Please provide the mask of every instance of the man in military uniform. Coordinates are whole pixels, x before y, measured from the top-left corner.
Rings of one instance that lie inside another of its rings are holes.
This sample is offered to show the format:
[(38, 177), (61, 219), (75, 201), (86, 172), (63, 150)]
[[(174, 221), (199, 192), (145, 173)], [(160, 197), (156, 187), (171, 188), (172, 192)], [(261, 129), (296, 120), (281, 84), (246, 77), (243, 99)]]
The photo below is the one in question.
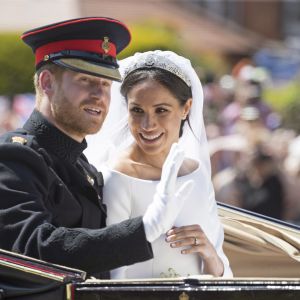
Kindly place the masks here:
[(54, 263), (81, 269), (95, 276), (106, 278), (110, 269), (149, 259), (153, 256), (150, 243), (172, 226), (190, 187), (185, 185), (176, 195), (174, 191), (174, 182), (183, 157), (176, 146), (164, 168), (158, 191), (144, 216), (106, 227), (105, 223), (106, 211), (102, 201), (102, 177), (93, 166), (89, 164), (82, 152), (86, 147), (85, 135), (95, 133), (100, 129), (108, 111), (110, 99), (110, 87), (113, 80), (120, 80), (116, 56), (130, 42), (130, 34), (125, 25), (116, 20), (98, 17), (69, 20), (27, 31), (22, 36), (23, 41), (33, 49), (36, 61), (35, 87), (36, 91), (36, 104), (35, 109), (22, 129), (10, 132), (0, 138), (0, 248), (20, 253)]

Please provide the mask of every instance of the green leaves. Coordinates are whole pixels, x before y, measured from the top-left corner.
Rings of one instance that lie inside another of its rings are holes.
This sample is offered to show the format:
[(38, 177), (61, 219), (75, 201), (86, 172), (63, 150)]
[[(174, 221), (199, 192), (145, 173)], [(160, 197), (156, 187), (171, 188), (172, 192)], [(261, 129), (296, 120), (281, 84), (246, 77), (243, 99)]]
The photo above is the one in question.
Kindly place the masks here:
[(34, 57), (30, 48), (23, 43), (20, 37), (20, 34), (14, 33), (1, 33), (0, 36), (0, 95), (11, 95), (21, 93), (33, 92), (33, 77), (35, 69), (34, 68)]

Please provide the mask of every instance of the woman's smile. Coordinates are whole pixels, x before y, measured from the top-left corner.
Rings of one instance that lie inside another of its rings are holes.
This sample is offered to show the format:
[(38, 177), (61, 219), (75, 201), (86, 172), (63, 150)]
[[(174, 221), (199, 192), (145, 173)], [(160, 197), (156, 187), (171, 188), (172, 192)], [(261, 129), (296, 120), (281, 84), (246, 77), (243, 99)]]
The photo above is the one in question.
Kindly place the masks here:
[(166, 87), (154, 80), (148, 79), (134, 86), (130, 91), (127, 96), (129, 112), (129, 119), (128, 121), (130, 130), (136, 142), (136, 146), (142, 151), (145, 156), (151, 155), (152, 159), (154, 154), (161, 158), (165, 157), (173, 143), (178, 141), (179, 137), (179, 131), (184, 109), (180, 104), (178, 100)]
[(149, 134), (141, 133), (139, 134), (142, 140), (147, 143), (153, 143), (159, 140), (163, 135), (163, 133), (155, 134), (151, 134), (151, 135)]

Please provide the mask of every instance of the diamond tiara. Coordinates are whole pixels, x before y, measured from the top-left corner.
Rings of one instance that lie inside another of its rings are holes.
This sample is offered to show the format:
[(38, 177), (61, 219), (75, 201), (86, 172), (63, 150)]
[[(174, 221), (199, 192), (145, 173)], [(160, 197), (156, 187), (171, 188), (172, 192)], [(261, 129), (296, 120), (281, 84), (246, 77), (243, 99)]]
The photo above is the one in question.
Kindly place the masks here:
[(129, 75), (132, 72), (138, 69), (145, 68), (157, 68), (165, 70), (175, 75), (185, 82), (190, 88), (191, 86), (191, 82), (189, 78), (185, 75), (179, 67), (170, 60), (167, 58), (162, 56), (150, 54), (144, 58), (144, 57), (140, 58), (134, 63), (125, 69), (123, 79)]

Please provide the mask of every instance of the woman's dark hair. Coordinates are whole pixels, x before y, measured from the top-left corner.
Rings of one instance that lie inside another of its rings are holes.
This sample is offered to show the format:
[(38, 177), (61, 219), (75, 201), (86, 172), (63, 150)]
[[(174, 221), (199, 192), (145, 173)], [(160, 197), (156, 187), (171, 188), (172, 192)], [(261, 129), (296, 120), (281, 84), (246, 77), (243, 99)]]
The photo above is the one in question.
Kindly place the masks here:
[[(138, 84), (146, 80), (150, 79), (154, 80), (168, 89), (173, 96), (180, 102), (180, 106), (184, 106), (188, 99), (192, 97), (192, 92), (190, 87), (182, 80), (177, 76), (170, 72), (159, 68), (142, 68), (136, 70), (132, 72), (126, 77), (122, 83), (121, 88), (121, 93), (123, 97), (127, 100), (127, 96), (131, 89)], [(179, 137), (181, 137), (183, 132), (183, 127), (186, 120), (191, 128), (188, 115), (185, 120), (182, 120), (179, 133)]]

